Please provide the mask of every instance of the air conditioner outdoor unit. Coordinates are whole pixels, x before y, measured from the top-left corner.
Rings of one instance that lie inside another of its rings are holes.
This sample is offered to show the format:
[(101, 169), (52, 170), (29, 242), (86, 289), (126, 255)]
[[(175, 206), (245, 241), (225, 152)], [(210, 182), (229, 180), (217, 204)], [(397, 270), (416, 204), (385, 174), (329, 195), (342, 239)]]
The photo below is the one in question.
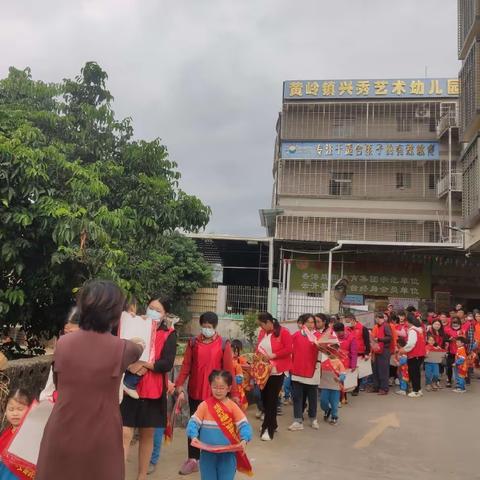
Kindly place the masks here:
[(420, 106), (416, 108), (415, 113), (415, 118), (430, 118), (430, 110), (428, 107), (422, 106)]

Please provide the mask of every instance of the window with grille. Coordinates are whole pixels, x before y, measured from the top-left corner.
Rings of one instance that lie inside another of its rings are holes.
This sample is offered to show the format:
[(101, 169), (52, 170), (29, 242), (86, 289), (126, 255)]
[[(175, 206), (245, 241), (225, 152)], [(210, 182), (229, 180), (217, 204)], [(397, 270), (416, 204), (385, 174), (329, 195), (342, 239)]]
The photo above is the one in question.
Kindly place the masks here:
[(435, 174), (429, 174), (428, 179), (428, 187), (431, 191), (432, 190), (436, 188), (435, 181)]
[(412, 129), (412, 118), (408, 116), (397, 116), (397, 131), (402, 132), (410, 132)]
[(411, 173), (396, 172), (396, 188), (398, 189), (402, 189), (411, 188), (412, 180), (412, 178)]
[(411, 232), (407, 231), (397, 231), (396, 234), (396, 241), (399, 242), (409, 242), (413, 239), (412, 238)]
[(335, 196), (345, 196), (352, 195), (353, 173), (334, 172), (331, 174), (331, 178), (329, 188), (329, 194)]

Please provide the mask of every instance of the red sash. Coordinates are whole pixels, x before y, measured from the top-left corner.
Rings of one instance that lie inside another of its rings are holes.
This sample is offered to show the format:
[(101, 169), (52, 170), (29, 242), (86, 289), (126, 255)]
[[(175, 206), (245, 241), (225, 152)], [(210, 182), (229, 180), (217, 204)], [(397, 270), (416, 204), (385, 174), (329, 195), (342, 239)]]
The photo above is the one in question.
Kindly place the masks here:
[[(233, 419), (233, 414), (227, 409), (225, 405), (214, 398), (212, 397), (206, 400), (207, 406), (210, 413), (222, 432), (231, 444), (232, 445), (240, 444), (240, 440), (235, 423)], [(238, 471), (247, 475), (248, 476), (253, 476), (253, 472), (252, 467), (245, 452), (243, 450), (240, 452), (236, 452), (237, 468)]]

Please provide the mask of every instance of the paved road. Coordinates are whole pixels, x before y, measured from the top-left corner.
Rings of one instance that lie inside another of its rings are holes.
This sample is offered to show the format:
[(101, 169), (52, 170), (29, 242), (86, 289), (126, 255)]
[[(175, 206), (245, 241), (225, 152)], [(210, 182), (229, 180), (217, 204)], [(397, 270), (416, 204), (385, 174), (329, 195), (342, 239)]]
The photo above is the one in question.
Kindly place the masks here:
[[(480, 380), (475, 380), (474, 384), (466, 394), (455, 394), (449, 388), (436, 392), (426, 392), (423, 398), (413, 399), (398, 396), (393, 394), (386, 397), (363, 393), (340, 410), (340, 423), (336, 426), (331, 426), (321, 421), (320, 430), (316, 432), (309, 427), (299, 432), (288, 432), (287, 428), (291, 421), (291, 406), (284, 406), (284, 416), (280, 417), (280, 430), (273, 442), (262, 442), (257, 438), (250, 444), (248, 452), (255, 470), (255, 477), (259, 480), (318, 478), (322, 475), (337, 475), (329, 478), (364, 480), (380, 479), (387, 480), (404, 480), (410, 478), (417, 480), (435, 480), (480, 479)], [(184, 430), (176, 429), (174, 443), (163, 448), (162, 455), (157, 472), (151, 476), (152, 480), (167, 480), (183, 478), (176, 474), (186, 452)], [(388, 427), (368, 446), (361, 448), (354, 447), (372, 428), (381, 430), (380, 425), (371, 422), (386, 415), (391, 424), (398, 418), (399, 428)], [(137, 462), (132, 458), (127, 467), (127, 480), (135, 480), (134, 470)], [(259, 422), (254, 417), (252, 408), (249, 415), (253, 428), (258, 432)], [(191, 480), (198, 480), (200, 475), (190, 475)], [(248, 477), (238, 474), (237, 479)]]

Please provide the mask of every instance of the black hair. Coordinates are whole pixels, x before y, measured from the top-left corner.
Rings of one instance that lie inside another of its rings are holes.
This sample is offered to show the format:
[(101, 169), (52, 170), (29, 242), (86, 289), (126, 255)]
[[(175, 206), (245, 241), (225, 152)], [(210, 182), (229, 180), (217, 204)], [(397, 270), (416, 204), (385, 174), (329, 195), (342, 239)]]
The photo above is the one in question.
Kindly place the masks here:
[(433, 334), (432, 333), (428, 333), (426, 339), (428, 343), (428, 339), (430, 338), (434, 339), (434, 346), (437, 347), (438, 345)]
[(260, 323), (265, 324), (268, 322), (272, 322), (274, 327), (273, 333), (275, 337), (279, 337), (281, 329), (281, 327), (277, 319), (272, 316), (269, 312), (263, 312), (259, 313), (257, 318)]
[(399, 323), (399, 316), (398, 318), (397, 314), (393, 313), (390, 316), (390, 321), (397, 323)]
[(403, 337), (398, 337), (397, 341), (397, 345), (401, 347), (402, 347), (406, 346), (407, 342), (405, 338)]
[(33, 402), (35, 398), (31, 391), (24, 388), (15, 388), (10, 391), (6, 399), (6, 405), (9, 400), (13, 399), (18, 402), (24, 405), (29, 407)]
[(233, 382), (233, 378), (231, 373), (227, 371), (223, 370), (213, 370), (210, 374), (208, 378), (208, 381), (210, 385), (211, 385), (216, 378), (222, 378), (229, 387), (232, 386)]
[(356, 322), (356, 318), (354, 314), (350, 313), (349, 313), (347, 314), (346, 314), (344, 318), (347, 319), (355, 320)]
[(467, 339), (463, 336), (457, 336), (455, 339), (455, 341), (460, 341), (464, 344), (468, 343), (467, 342)]
[(309, 313), (307, 313), (299, 316), (297, 320), (297, 323), (302, 323), (300, 324), (305, 325), (307, 321), (311, 318), (315, 321), (314, 315)]
[(343, 323), (342, 322), (338, 322), (333, 325), (333, 330), (336, 332), (343, 332), (345, 331), (345, 327)]
[(218, 317), (216, 313), (215, 312), (207, 311), (200, 315), (199, 321), (200, 325), (203, 325), (207, 323), (211, 324), (214, 328), (216, 328), (218, 324)]
[(420, 327), (421, 325), (421, 323), (412, 312), (409, 312), (407, 315), (407, 322), (411, 324), (416, 327)]
[(416, 310), (417, 309), (413, 306), (411, 305), (407, 307), (406, 310), (409, 313), (415, 312)]
[(79, 325), (81, 329), (94, 331), (100, 333), (111, 331), (113, 327), (117, 326), (124, 306), (125, 297), (121, 289), (114, 282), (103, 280), (93, 280), (85, 284), (80, 291), (77, 302), (79, 317)]
[(432, 331), (433, 329), (433, 324), (437, 322), (440, 323), (440, 327), (437, 333), (443, 337), (445, 336), (444, 327), (440, 319), (438, 317), (433, 320), (431, 326), (432, 324)]
[(441, 310), (440, 315), (444, 315), (448, 317), (449, 313), (450, 312), (442, 311)]
[(135, 296), (131, 295), (125, 299), (124, 310), (125, 311), (127, 311), (132, 307), (138, 308), (138, 302)]
[(382, 311), (376, 311), (375, 314), (375, 318), (382, 318), (384, 319), (385, 317), (385, 313)]
[(231, 348), (234, 354), (235, 355), (239, 356), (240, 355), (242, 350), (243, 350), (243, 346), (242, 342), (238, 339), (235, 339), (231, 341)]
[(315, 319), (317, 318), (321, 319), (324, 323), (324, 332), (328, 327), (330, 322), (330, 318), (325, 314), (321, 313), (318, 313), (314, 315)]
[(154, 301), (157, 301), (162, 304), (165, 314), (171, 313), (172, 307), (172, 301), (169, 299), (160, 295), (154, 295), (149, 299), (148, 304), (148, 305)]

